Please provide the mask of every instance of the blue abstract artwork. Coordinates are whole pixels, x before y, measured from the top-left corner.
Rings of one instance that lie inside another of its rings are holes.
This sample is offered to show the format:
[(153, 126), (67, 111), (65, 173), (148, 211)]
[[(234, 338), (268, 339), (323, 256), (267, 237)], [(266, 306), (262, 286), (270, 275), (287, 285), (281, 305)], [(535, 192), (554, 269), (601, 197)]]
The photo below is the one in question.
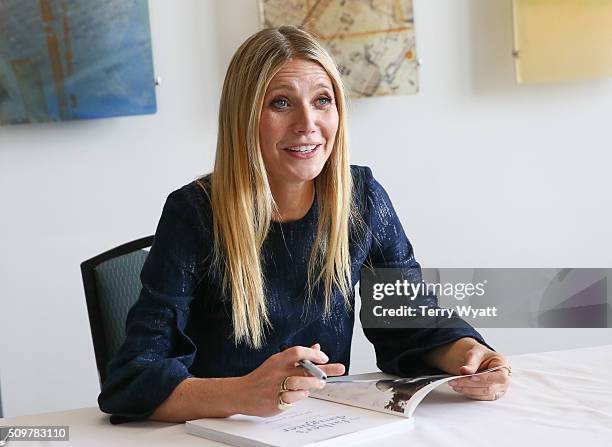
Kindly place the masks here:
[(0, 124), (10, 124), (97, 118), (156, 113), (156, 100), (148, 5), (147, 0), (0, 0)]

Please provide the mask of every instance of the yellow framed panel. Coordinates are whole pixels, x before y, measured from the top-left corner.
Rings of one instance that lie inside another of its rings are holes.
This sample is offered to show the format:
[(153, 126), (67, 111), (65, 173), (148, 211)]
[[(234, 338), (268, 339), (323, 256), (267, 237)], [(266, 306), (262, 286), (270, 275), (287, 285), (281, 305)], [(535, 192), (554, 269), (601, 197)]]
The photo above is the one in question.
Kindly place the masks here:
[(514, 40), (514, 53), (517, 81), (521, 83), (544, 82), (578, 79), (588, 79), (612, 76), (612, 0), (513, 0)]

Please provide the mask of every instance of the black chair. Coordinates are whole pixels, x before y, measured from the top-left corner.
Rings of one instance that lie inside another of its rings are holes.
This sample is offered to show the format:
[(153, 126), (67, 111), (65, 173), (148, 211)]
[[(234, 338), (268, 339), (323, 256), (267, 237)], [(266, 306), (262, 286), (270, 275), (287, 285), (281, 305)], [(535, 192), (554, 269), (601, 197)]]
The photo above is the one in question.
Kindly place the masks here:
[(143, 249), (151, 246), (153, 242), (153, 236), (148, 236), (122, 245), (107, 251), (81, 263), (81, 270), (97, 367), (101, 384), (105, 381), (107, 364), (113, 357), (121, 345), (125, 336), (125, 323), (128, 311), (138, 298), (141, 288), (140, 273), (149, 251)]

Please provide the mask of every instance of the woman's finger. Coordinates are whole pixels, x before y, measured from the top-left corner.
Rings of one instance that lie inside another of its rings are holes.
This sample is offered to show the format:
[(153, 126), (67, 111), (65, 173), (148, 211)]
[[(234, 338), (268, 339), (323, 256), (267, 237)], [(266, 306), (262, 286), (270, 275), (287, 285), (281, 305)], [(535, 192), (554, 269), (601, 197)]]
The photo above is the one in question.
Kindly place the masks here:
[(492, 401), (498, 400), (498, 399), (502, 397), (503, 396), (496, 397), (496, 395), (491, 393), (489, 393), (484, 395), (474, 394), (464, 394), (465, 397), (473, 400)]
[(485, 385), (500, 384), (509, 384), (509, 377), (505, 369), (503, 369), (475, 376), (471, 376), (467, 377), (454, 379), (448, 383), (452, 386), (471, 387), (481, 387)]
[(284, 402), (288, 404), (292, 404), (308, 397), (309, 395), (308, 390), (301, 390), (297, 391), (290, 391), (282, 392), (278, 395)]
[(471, 374), (477, 372), (483, 362), (483, 358), (486, 356), (488, 349), (479, 344), (474, 346), (466, 352), (463, 364), (459, 369), (459, 374)]
[(505, 394), (506, 389), (504, 387), (496, 386), (490, 386), (492, 387), (472, 388), (454, 388), (455, 391), (469, 398), (479, 400), (495, 400), (501, 397)]
[(454, 388), (469, 389), (485, 388), (490, 386), (490, 384), (477, 383), (469, 382), (464, 382), (462, 383), (458, 383), (451, 385), (450, 386)]
[(459, 393), (464, 394), (483, 395), (490, 394), (494, 391), (489, 387), (469, 387), (471, 388), (465, 387), (454, 387), (453, 390)]
[(334, 363), (332, 364), (320, 365), (316, 365), (324, 372), (325, 372), (328, 377), (331, 376), (339, 376), (344, 374), (345, 372), (345, 368), (343, 364), (339, 363)]
[(495, 371), (495, 372), (483, 374), (483, 375), (467, 377), (458, 379), (454, 379), (448, 383), (452, 386), (469, 387), (480, 387), (487, 386), (495, 384), (508, 384), (508, 379), (507, 375), (503, 372), (499, 371)]
[(311, 376), (307, 377), (299, 376), (290, 376), (284, 381), (285, 385), (288, 389), (293, 391), (298, 390), (318, 389), (322, 389), (325, 385), (325, 381), (316, 378)]
[[(334, 364), (315, 365), (320, 369), (329, 377), (334, 376), (339, 376), (344, 374), (345, 370), (344, 364), (336, 363), (332, 363)], [(299, 367), (295, 367), (289, 370), (289, 375), (298, 376), (313, 377), (305, 368)]]
[(328, 356), (321, 350), (302, 346), (295, 346), (285, 350), (278, 354), (276, 354), (280, 356), (292, 364), (297, 365), (300, 360), (309, 360), (317, 364), (326, 364), (329, 360)]

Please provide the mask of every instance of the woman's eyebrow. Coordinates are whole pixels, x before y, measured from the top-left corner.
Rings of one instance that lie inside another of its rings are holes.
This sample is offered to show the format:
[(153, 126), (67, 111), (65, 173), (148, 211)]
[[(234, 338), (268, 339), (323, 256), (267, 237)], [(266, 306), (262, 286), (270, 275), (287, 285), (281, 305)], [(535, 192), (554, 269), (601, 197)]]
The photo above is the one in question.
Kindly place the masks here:
[(331, 90), (333, 90), (333, 88), (329, 83), (325, 82), (321, 82), (316, 85), (315, 84), (315, 88), (323, 88)]

